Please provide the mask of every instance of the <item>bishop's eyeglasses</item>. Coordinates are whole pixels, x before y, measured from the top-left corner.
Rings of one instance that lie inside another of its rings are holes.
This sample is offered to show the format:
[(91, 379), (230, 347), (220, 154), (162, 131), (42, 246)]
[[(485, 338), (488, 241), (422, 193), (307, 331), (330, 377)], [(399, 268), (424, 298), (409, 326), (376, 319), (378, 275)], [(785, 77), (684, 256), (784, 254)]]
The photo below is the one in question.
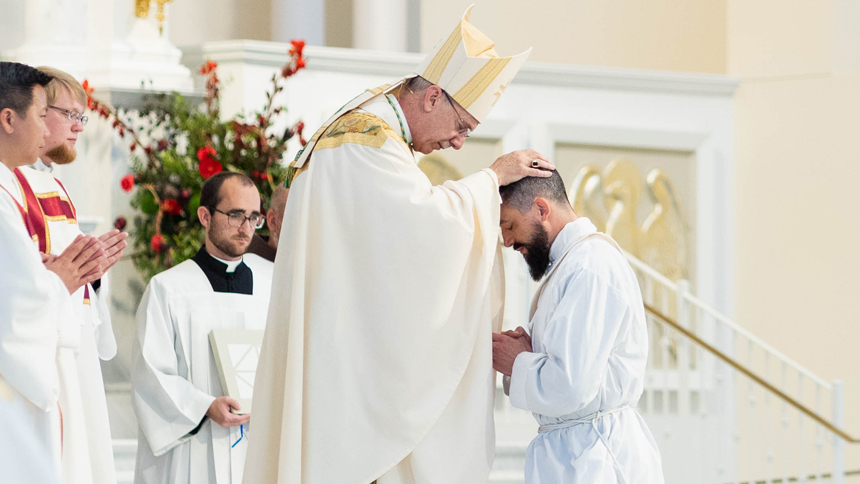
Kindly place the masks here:
[(53, 105), (50, 105), (47, 107), (56, 110), (64, 114), (70, 120), (74, 122), (80, 122), (82, 126), (86, 126), (88, 121), (88, 117), (76, 111), (64, 109)]
[(243, 212), (224, 212), (213, 207), (209, 207), (216, 212), (221, 213), (227, 216), (229, 225), (233, 227), (242, 227), (247, 219), (250, 225), (250, 226), (256, 229), (259, 229), (263, 227), (266, 218), (260, 214), (253, 214), (249, 216), (245, 216)]

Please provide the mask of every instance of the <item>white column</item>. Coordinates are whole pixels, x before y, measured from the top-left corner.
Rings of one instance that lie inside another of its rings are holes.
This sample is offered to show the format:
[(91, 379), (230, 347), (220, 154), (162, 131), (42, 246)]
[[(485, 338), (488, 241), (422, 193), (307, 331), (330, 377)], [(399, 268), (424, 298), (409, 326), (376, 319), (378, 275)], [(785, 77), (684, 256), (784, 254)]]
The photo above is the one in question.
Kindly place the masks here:
[(407, 0), (353, 0), (353, 47), (361, 49), (402, 52), (407, 52), (407, 19), (408, 5)]
[(833, 18), (834, 22), (833, 35), (833, 70), (834, 74), (850, 75), (860, 73), (860, 29), (856, 28), (860, 20), (860, 3), (855, 0), (833, 0)]
[(16, 50), (25, 42), (25, 14), (26, 4), (17, 0), (0, 0), (0, 29), (0, 57), (4, 60), (14, 60)]
[(24, 18), (25, 32), (25, 43), (17, 50), (15, 57), (17, 61), (36, 66), (47, 65), (67, 71), (79, 77), (84, 74), (87, 56), (86, 45), (88, 0), (28, 0), (25, 4)]
[(304, 39), (309, 45), (325, 45), (325, 0), (272, 0), (272, 41), (287, 42), (293, 39)]
[(181, 51), (169, 41), (169, 23), (170, 15), (169, 4), (164, 8), (168, 19), (164, 24), (163, 34), (159, 35), (157, 22), (155, 18), (156, 4), (152, 4), (148, 18), (137, 18), (134, 14), (134, 0), (89, 0), (91, 10), (88, 43), (91, 56), (87, 77), (97, 89), (140, 89), (142, 81), (149, 89), (170, 91), (191, 91), (193, 84), (190, 70), (181, 64)]

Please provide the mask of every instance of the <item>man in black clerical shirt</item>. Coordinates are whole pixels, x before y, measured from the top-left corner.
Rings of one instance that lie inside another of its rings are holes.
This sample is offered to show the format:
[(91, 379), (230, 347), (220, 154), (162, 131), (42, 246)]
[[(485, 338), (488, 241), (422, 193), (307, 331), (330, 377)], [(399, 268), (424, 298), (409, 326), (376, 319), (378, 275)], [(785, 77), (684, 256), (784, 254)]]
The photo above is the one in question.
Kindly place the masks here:
[(141, 484), (160, 484), (185, 481), (227, 484), (241, 482), (248, 439), (250, 414), (241, 414), (240, 402), (225, 394), (209, 342), (211, 330), (264, 330), (271, 286), (272, 263), (252, 254), (245, 254), (255, 230), (263, 225), (259, 193), (251, 180), (238, 173), (219, 173), (208, 179), (202, 189), (198, 216), (205, 229), (205, 244), (194, 257), (152, 278), (138, 310), (138, 326), (132, 375), (133, 404), (140, 426), (135, 482)]

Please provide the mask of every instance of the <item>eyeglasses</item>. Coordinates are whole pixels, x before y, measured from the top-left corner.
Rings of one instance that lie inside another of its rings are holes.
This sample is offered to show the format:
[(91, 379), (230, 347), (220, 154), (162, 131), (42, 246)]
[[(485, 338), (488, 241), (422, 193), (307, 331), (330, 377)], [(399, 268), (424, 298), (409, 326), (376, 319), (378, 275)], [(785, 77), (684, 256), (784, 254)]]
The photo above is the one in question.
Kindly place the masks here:
[(243, 213), (235, 212), (230, 213), (224, 212), (213, 207), (208, 207), (216, 212), (221, 213), (227, 216), (229, 225), (237, 228), (243, 226), (246, 220), (249, 222), (250, 226), (256, 229), (259, 229), (263, 227), (266, 218), (260, 214), (254, 214), (246, 217)]
[(80, 122), (82, 126), (86, 126), (88, 121), (88, 117), (81, 114), (73, 110), (68, 110), (51, 105), (47, 107), (53, 109), (54, 109), (66, 115), (69, 120), (76, 122)]
[(450, 105), (454, 111), (459, 121), (458, 126), (458, 135), (467, 138), (469, 138), (471, 134), (471, 128), (467, 127), (469, 126), (462, 118), (456, 108), (454, 101), (451, 97), (445, 90), (441, 91), (444, 93)]

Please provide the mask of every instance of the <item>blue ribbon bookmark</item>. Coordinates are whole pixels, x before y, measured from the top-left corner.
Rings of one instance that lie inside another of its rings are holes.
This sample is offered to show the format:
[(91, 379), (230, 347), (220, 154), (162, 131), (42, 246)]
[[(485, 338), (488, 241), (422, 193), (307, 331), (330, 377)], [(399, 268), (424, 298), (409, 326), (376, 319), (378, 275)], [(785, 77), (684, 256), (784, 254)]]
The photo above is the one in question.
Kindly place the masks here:
[(240, 425), (240, 438), (233, 444), (232, 444), (231, 448), (234, 448), (244, 437), (244, 424)]

